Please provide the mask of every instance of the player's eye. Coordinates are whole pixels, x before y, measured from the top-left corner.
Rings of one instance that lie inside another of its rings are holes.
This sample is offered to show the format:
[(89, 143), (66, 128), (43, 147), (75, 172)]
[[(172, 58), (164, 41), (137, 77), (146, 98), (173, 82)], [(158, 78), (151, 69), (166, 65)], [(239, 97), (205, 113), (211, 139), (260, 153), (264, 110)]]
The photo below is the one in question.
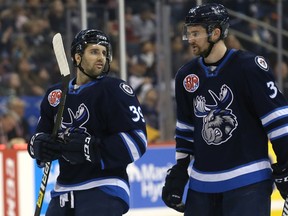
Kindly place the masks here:
[(97, 54), (99, 52), (96, 50), (91, 50), (90, 53), (93, 54)]
[(192, 38), (190, 37), (196, 38), (200, 36), (200, 33), (198, 32), (188, 32), (186, 33), (188, 38)]
[(104, 51), (102, 52), (103, 56), (107, 57), (107, 51)]

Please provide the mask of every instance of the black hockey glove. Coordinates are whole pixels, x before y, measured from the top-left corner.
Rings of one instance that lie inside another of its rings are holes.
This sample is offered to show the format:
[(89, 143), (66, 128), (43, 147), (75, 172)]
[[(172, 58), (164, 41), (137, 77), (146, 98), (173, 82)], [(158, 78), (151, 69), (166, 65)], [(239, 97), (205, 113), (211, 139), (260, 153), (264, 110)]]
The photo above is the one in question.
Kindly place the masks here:
[(183, 193), (184, 193), (184, 189), (189, 177), (188, 172), (186, 166), (182, 166), (178, 164), (177, 164), (167, 171), (167, 175), (165, 180), (165, 184), (162, 190), (162, 199), (167, 206), (176, 210), (176, 211), (183, 212), (185, 211), (185, 205), (182, 201)]
[(80, 131), (74, 130), (76, 131), (70, 131), (64, 134), (64, 143), (61, 145), (62, 149), (62, 157), (67, 161), (72, 164), (78, 164), (83, 163), (86, 161), (90, 162), (94, 164), (100, 163), (100, 158), (99, 147), (100, 141), (99, 141), (92, 136), (88, 136), (88, 135)]
[(57, 159), (61, 158), (61, 146), (59, 141), (53, 139), (52, 135), (44, 133), (38, 133), (34, 135), (33, 135), (29, 143), (28, 144), (28, 151), (31, 157), (38, 160), (42, 162), (50, 162)]
[(280, 166), (276, 163), (277, 164), (272, 164), (273, 173), (272, 175), (276, 186), (281, 195), (284, 200), (287, 198), (288, 192), (288, 164), (284, 165), (285, 166)]

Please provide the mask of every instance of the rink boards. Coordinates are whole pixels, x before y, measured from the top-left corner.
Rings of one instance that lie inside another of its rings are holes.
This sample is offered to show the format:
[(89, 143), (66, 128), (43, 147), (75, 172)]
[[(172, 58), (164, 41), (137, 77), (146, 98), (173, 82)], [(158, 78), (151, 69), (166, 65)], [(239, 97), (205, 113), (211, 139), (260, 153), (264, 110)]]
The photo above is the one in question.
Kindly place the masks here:
[[(26, 146), (18, 149), (0, 149), (0, 216), (25, 216), (34, 214), (35, 205), (42, 176), (42, 170), (37, 167), (34, 161), (27, 155)], [(161, 147), (150, 147), (142, 158), (128, 167), (128, 172), (131, 185), (131, 210), (124, 216), (133, 216), (131, 215), (144, 216), (154, 215), (161, 216), (175, 216), (182, 215), (173, 210), (166, 208), (161, 199), (161, 192), (167, 169), (171, 167), (175, 162), (174, 155), (175, 151), (172, 145), (161, 145)], [(42, 209), (44, 213), (50, 199), (50, 192), (55, 182), (58, 172), (58, 163), (53, 162), (48, 182), (47, 189)], [(280, 216), (283, 203), (277, 190), (273, 192), (272, 199), (272, 216)], [(272, 153), (272, 161), (274, 157)]]

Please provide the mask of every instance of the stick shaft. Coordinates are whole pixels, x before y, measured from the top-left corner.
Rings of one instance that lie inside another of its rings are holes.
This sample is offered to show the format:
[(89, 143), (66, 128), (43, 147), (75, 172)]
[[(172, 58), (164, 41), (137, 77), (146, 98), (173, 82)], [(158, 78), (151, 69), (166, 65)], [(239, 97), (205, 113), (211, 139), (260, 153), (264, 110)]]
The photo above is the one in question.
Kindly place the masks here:
[[(70, 72), (64, 48), (62, 39), (61, 34), (57, 33), (53, 38), (53, 42), (52, 40), (54, 51), (60, 71), (62, 78), (62, 86), (61, 90), (62, 92), (60, 102), (58, 106), (58, 108), (52, 133), (52, 136), (54, 140), (57, 138), (57, 134), (62, 122), (62, 117), (65, 105), (68, 86), (70, 78)], [(37, 200), (35, 209), (34, 216), (40, 216), (44, 198), (45, 194), (52, 163), (50, 162), (46, 162), (44, 168)]]

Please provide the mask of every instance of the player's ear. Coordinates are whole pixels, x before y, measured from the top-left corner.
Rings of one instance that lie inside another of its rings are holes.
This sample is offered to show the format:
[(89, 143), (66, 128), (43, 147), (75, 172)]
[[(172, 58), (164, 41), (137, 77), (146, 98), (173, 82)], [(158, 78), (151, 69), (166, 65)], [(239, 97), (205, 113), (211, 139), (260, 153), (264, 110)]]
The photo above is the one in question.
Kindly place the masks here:
[(78, 66), (81, 61), (82, 56), (78, 53), (75, 54), (75, 59)]
[(215, 28), (212, 32), (212, 41), (218, 41), (218, 40), (221, 35), (221, 30), (219, 28)]

